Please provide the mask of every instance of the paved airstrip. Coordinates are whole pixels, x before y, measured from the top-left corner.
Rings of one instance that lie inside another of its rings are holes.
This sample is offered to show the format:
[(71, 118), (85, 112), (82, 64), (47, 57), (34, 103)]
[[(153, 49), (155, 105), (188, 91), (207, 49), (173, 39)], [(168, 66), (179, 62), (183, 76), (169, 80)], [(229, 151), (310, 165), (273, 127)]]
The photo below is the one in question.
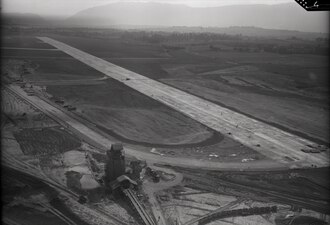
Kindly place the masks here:
[(164, 84), (123, 68), (58, 41), (45, 37), (39, 37), (39, 39), (49, 44), (110, 77), (117, 80), (134, 89), (182, 113), (207, 126), (226, 135), (272, 159), (281, 164), (294, 164), (299, 167), (314, 165), (321, 166), (329, 166), (329, 159), (326, 153), (319, 153), (315, 154), (302, 152), (301, 149), (308, 149), (317, 147), (317, 144), (295, 135), (281, 130), (277, 128), (215, 104)]

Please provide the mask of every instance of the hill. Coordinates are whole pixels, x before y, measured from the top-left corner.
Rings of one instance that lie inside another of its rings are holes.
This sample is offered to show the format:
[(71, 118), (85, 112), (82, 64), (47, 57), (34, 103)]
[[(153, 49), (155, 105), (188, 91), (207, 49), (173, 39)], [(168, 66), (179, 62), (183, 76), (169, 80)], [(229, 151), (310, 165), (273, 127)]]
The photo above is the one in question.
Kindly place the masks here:
[(47, 23), (44, 18), (40, 17), (39, 15), (27, 13), (2, 13), (1, 17), (3, 25), (46, 25)]
[(236, 5), (207, 8), (194, 8), (183, 5), (179, 5), (160, 3), (149, 3), (119, 2), (87, 9), (79, 12), (65, 21), (69, 24), (76, 26), (103, 27), (110, 27), (123, 25), (146, 26), (161, 26), (165, 27), (174, 26), (179, 26), (222, 27), (240, 26), (245, 27), (259, 27), (269, 29), (294, 30), (309, 32), (328, 32), (328, 12), (308, 12), (303, 9), (296, 3), (292, 3), (273, 5), (264, 5), (260, 4), (252, 5)]

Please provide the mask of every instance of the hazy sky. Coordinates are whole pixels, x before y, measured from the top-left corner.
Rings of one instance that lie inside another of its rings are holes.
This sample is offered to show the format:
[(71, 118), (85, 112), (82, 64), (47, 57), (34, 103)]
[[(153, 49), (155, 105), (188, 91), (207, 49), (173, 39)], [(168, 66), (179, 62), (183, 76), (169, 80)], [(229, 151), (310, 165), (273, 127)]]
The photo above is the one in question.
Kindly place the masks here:
[[(70, 16), (81, 10), (92, 7), (111, 3), (116, 2), (120, 2), (117, 0), (2, 0), (2, 8), (3, 12), (36, 13), (34, 14), (53, 16)], [(239, 4), (276, 4), (281, 3), (294, 2), (294, 0), (132, 0), (129, 2), (159, 2), (168, 3), (183, 4), (188, 5), (194, 7), (207, 7), (228, 5)]]

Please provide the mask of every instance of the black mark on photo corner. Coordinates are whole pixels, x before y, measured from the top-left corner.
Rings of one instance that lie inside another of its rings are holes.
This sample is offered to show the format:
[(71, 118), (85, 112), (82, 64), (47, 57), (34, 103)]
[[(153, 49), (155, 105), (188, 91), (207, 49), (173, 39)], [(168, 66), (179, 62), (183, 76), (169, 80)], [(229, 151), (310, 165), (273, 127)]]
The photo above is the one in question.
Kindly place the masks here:
[(328, 0), (295, 0), (296, 2), (306, 10), (309, 11), (330, 11), (330, 1)]

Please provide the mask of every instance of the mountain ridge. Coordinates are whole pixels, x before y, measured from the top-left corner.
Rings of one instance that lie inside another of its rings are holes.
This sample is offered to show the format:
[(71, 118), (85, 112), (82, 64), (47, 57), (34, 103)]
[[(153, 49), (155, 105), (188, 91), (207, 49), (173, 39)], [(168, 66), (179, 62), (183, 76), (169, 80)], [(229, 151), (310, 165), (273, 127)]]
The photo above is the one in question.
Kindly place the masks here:
[(99, 6), (83, 10), (68, 18), (66, 22), (71, 25), (80, 26), (105, 27), (125, 25), (146, 26), (186, 26), (219, 27), (242, 26), (253, 26), (268, 29), (274, 29), (295, 30), (307, 32), (328, 32), (328, 24), (326, 24), (329, 14), (326, 12), (319, 12), (315, 13), (307, 12), (298, 5), (294, 3), (288, 3), (273, 5), (265, 5), (261, 4), (249, 5), (233, 5), (227, 6), (196, 8), (187, 6), (162, 3), (144, 3), (122, 2), (108, 4), (103, 6)]

